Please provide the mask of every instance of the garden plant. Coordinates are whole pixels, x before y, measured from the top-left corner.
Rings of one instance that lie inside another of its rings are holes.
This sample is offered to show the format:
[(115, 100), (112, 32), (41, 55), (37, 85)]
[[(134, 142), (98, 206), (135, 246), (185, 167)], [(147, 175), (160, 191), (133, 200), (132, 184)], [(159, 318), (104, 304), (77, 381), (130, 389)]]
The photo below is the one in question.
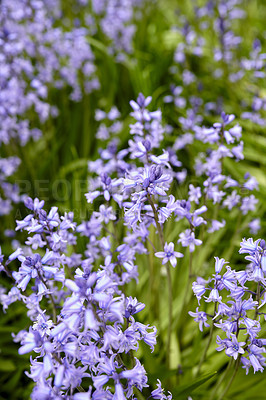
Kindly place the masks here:
[(217, 400), (231, 400), (266, 399), (266, 282), (266, 84), (266, 2), (258, 0), (0, 0), (0, 305), (0, 400), (126, 400)]

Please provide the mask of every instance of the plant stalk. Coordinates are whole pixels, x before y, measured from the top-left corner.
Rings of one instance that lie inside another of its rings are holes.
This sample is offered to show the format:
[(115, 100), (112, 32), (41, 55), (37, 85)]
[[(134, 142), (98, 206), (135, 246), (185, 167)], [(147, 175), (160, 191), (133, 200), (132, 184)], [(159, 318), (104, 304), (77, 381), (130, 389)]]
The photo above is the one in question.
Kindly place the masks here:
[[(172, 324), (172, 312), (173, 314), (172, 305), (173, 300), (172, 291), (172, 283), (170, 266), (169, 261), (166, 265), (167, 276), (168, 290), (168, 332), (167, 337), (166, 358), (166, 363), (168, 368), (169, 368), (171, 340)], [(153, 201), (149, 193), (147, 193), (147, 197), (150, 204), (152, 208), (157, 229), (159, 236), (162, 249), (163, 251), (165, 243), (163, 232), (160, 223), (159, 224), (158, 214)]]
[[(212, 319), (212, 324), (210, 330), (209, 336), (206, 347), (205, 348), (202, 356), (197, 369), (196, 375), (197, 377), (199, 373), (202, 365), (204, 362), (206, 358), (207, 352), (210, 346), (212, 340), (214, 328), (214, 323)], [(214, 315), (215, 315), (217, 307), (217, 303), (215, 303), (214, 310)]]
[(241, 356), (239, 355), (236, 361), (234, 370), (232, 375), (226, 387), (222, 393), (221, 396), (219, 396), (218, 400), (223, 400), (224, 398), (224, 397), (228, 391), (235, 377), (239, 367), (240, 363)]

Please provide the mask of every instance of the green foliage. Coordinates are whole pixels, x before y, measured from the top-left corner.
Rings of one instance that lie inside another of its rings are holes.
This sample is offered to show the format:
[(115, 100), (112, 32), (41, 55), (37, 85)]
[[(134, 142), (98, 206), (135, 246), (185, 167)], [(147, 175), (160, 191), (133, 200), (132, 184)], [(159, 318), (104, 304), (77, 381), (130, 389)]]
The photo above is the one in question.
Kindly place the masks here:
[[(104, 38), (90, 36), (88, 40), (95, 54), (98, 74), (101, 85), (101, 91), (85, 96), (78, 104), (69, 100), (67, 90), (50, 90), (50, 102), (56, 104), (59, 110), (59, 116), (42, 126), (43, 136), (38, 142), (29, 144), (24, 148), (14, 144), (4, 150), (4, 155), (19, 154), (22, 159), (22, 166), (14, 179), (19, 184), (24, 184), (30, 197), (46, 198), (47, 206), (58, 206), (60, 211), (75, 210), (77, 222), (91, 213), (84, 195), (87, 185), (87, 162), (96, 158), (101, 144), (95, 137), (98, 125), (94, 118), (95, 111), (98, 107), (108, 111), (115, 104), (121, 112), (125, 122), (122, 138), (125, 144), (128, 138), (129, 100), (137, 97), (138, 92), (153, 96), (152, 108), (160, 107), (166, 111), (165, 122), (174, 125), (173, 135), (167, 139), (169, 145), (181, 131), (178, 121), (179, 114), (172, 109), (168, 113), (163, 102), (163, 97), (167, 92), (172, 79), (169, 73), (174, 50), (182, 37), (170, 28), (177, 23), (176, 8), (193, 20), (193, 2), (159, 0), (148, 5), (142, 19), (137, 22), (134, 56), (128, 57), (120, 64), (109, 55)], [(188, 290), (191, 284), (188, 274), (189, 253), (171, 272), (174, 290), (173, 315), (174, 319), (171, 341), (170, 370), (165, 368), (165, 341), (167, 334), (167, 286), (166, 277), (160, 273), (161, 265), (159, 259), (154, 259), (152, 249), (150, 255), (137, 259), (140, 279), (137, 285), (133, 282), (128, 285), (128, 293), (148, 305), (140, 317), (145, 323), (155, 324), (158, 329), (158, 344), (153, 355), (141, 347), (139, 353), (155, 388), (157, 376), (161, 379), (164, 386), (173, 392), (173, 399), (209, 399), (210, 393), (216, 396), (216, 386), (226, 367), (226, 355), (215, 352), (215, 346), (210, 347), (200, 375), (196, 378), (195, 366), (200, 360), (208, 339), (207, 334), (202, 334), (188, 315), (188, 310), (194, 310), (197, 304), (192, 294), (188, 295)], [(12, 342), (11, 335), (28, 326), (24, 308), (16, 303), (8, 314), (0, 314), (0, 400), (28, 399), (33, 385), (23, 372), (28, 369), (28, 356), (17, 356), (17, 345)], [(233, 177), (240, 177), (248, 170), (259, 181), (260, 189), (256, 195), (260, 204), (257, 216), (262, 219), (262, 235), (266, 230), (265, 216), (266, 212), (266, 137), (264, 131), (247, 121), (242, 122), (245, 160), (238, 164), (229, 161), (224, 165)], [(248, 234), (247, 227), (250, 217), (238, 220), (237, 211), (230, 221), (226, 232), (220, 231), (213, 234), (193, 256), (193, 273), (203, 276), (213, 273), (213, 255), (229, 259), (237, 265), (239, 261), (237, 251), (240, 239)], [(239, 25), (239, 34), (245, 38), (240, 52), (246, 56), (253, 40), (257, 35), (265, 42), (262, 34), (266, 17), (264, 0), (245, 1), (248, 18), (248, 26)], [(240, 371), (225, 399), (246, 400), (253, 398), (264, 399), (266, 388), (265, 373), (245, 376), (244, 371)], [(239, 117), (241, 112), (240, 100), (251, 94), (249, 84), (239, 86), (233, 83), (224, 86), (220, 80), (208, 94), (210, 102), (222, 94), (227, 100), (227, 112), (232, 112)], [(191, 63), (196, 75), (203, 76), (203, 83), (208, 85), (208, 75), (212, 53), (206, 54), (199, 64), (191, 56)], [(3, 219), (2, 229), (14, 227), (14, 218), (22, 219), (26, 210), (18, 207), (13, 214)], [(175, 241), (180, 230), (180, 224), (173, 221), (166, 228), (167, 241)], [(185, 167), (191, 171), (197, 148), (181, 155)], [(8, 247), (1, 232), (2, 249), (8, 254)], [(65, 10), (71, 18), (72, 8), (68, 1)], [(159, 242), (154, 230), (151, 234), (155, 244)], [(175, 188), (180, 197), (185, 188)], [(32, 124), (38, 127), (38, 122), (32, 118)], [(137, 394), (139, 400), (144, 397)]]

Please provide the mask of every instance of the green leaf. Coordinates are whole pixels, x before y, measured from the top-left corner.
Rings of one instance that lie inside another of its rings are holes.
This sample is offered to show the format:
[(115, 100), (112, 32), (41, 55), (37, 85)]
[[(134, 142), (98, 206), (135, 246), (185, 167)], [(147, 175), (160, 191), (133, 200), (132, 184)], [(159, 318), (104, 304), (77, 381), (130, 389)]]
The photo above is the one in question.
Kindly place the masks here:
[(196, 380), (191, 384), (182, 385), (178, 388), (173, 390), (172, 393), (174, 398), (177, 396), (181, 395), (186, 396), (186, 397), (190, 395), (192, 391), (193, 391), (213, 377), (217, 374), (216, 370), (214, 373), (210, 373)]
[(16, 368), (16, 367), (14, 363), (10, 360), (4, 358), (0, 358), (0, 371), (3, 372), (11, 372), (17, 369)]
[(83, 169), (88, 167), (88, 159), (78, 159), (74, 161), (69, 163), (63, 167), (59, 169), (58, 177), (65, 177), (67, 174), (72, 173), (77, 170), (79, 169)]

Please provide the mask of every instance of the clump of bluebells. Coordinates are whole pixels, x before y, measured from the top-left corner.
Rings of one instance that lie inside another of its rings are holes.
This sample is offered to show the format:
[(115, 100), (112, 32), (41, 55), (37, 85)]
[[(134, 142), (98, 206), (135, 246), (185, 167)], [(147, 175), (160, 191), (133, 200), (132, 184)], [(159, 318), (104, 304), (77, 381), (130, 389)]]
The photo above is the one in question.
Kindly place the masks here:
[[(170, 92), (165, 95), (164, 99), (165, 103), (172, 103), (180, 115), (179, 122), (184, 133), (196, 123), (206, 117), (214, 115), (219, 115), (231, 100), (230, 92), (237, 90), (242, 86), (245, 91), (245, 81), (254, 82), (256, 89), (250, 88), (245, 93), (245, 99), (241, 103), (242, 112), (240, 117), (260, 126), (265, 126), (265, 97), (260, 83), (265, 76), (265, 54), (262, 50), (263, 46), (259, 39), (255, 38), (248, 56), (244, 57), (241, 52), (241, 47), (245, 41), (239, 34), (239, 24), (247, 23), (248, 13), (243, 0), (209, 1), (204, 2), (194, 1), (194, 11), (190, 16), (180, 13), (179, 24), (175, 24), (172, 28), (173, 31), (178, 31), (182, 38), (176, 46), (173, 57), (173, 63), (169, 69), (172, 76), (172, 81), (170, 87)], [(209, 93), (213, 93), (213, 84), (214, 80), (217, 86), (230, 88), (229, 92), (222, 90), (216, 98), (211, 98)], [(208, 62), (211, 68), (204, 68)], [(195, 93), (200, 93), (200, 96), (195, 96)], [(201, 67), (201, 74), (197, 72)]]
[(35, 142), (41, 137), (42, 133), (41, 129), (48, 120), (58, 115), (58, 109), (51, 101), (50, 95), (51, 87), (59, 89), (66, 87), (71, 89), (70, 98), (74, 101), (80, 101), (84, 92), (88, 94), (99, 88), (99, 82), (95, 73), (94, 56), (86, 38), (88, 31), (84, 28), (70, 27), (66, 31), (62, 26), (58, 26), (58, 21), (61, 17), (62, 12), (60, 2), (25, 0), (19, 2), (11, 0), (2, 0), (0, 6), (0, 88), (1, 92), (0, 101), (0, 145), (1, 149), (0, 168), (0, 203), (1, 209), (0, 216), (9, 214), (14, 206), (23, 198), (19, 193), (21, 189), (12, 183), (13, 176), (21, 163), (16, 153), (11, 157), (3, 157), (5, 153), (10, 154), (10, 148), (18, 148), (26, 145), (32, 138)]
[[(222, 227), (224, 223), (207, 218), (203, 217), (213, 205), (227, 198), (228, 210), (246, 200), (240, 195), (227, 193), (227, 188), (240, 187), (239, 183), (223, 172), (223, 157), (233, 158), (235, 140), (239, 140), (242, 131), (238, 125), (228, 130), (224, 127), (233, 120), (234, 116), (222, 113), (220, 122), (208, 129), (204, 127), (195, 129), (195, 139), (217, 146), (205, 154), (200, 154), (201, 162), (197, 167), (198, 174), (205, 176), (201, 186), (190, 185), (186, 198), (177, 199), (171, 192), (174, 184), (182, 184), (186, 179), (186, 171), (174, 150), (169, 146), (162, 147), (167, 133), (162, 123), (161, 110), (152, 111), (148, 109), (152, 99), (140, 93), (136, 101), (130, 101), (132, 121), (129, 128), (131, 137), (126, 148), (120, 148), (119, 133), (123, 127), (118, 109), (113, 108), (107, 112), (98, 109), (95, 116), (100, 125), (97, 135), (105, 144), (100, 150), (100, 158), (88, 164), (92, 176), (89, 181), (90, 191), (85, 195), (88, 203), (98, 202), (89, 219), (76, 225), (72, 211), (59, 217), (57, 206), (46, 212), (43, 208), (45, 203), (37, 199), (26, 198), (25, 204), (31, 213), (18, 222), (16, 230), (27, 232), (28, 236), (24, 246), (19, 247), (6, 261), (2, 260), (2, 268), (14, 281), (14, 287), (0, 296), (5, 311), (17, 299), (25, 304), (32, 326), (13, 338), (22, 344), (18, 353), (23, 354), (34, 351), (36, 356), (31, 358), (31, 368), (28, 376), (36, 382), (32, 395), (33, 400), (47, 395), (54, 399), (65, 398), (76, 400), (91, 399), (135, 399), (136, 393), (148, 387), (148, 378), (144, 367), (134, 354), (142, 341), (154, 349), (157, 331), (155, 327), (138, 322), (137, 315), (145, 305), (125, 293), (125, 284), (138, 279), (137, 257), (147, 255), (151, 250), (162, 266), (162, 275), (166, 275), (168, 296), (168, 324), (166, 342), (166, 363), (169, 368), (173, 324), (173, 286), (172, 281), (173, 267), (178, 270), (187, 247), (192, 262), (192, 255), (203, 242), (198, 235), (206, 225), (209, 233)], [(166, 225), (172, 221), (180, 227), (177, 237), (171, 242), (166, 238)], [(158, 380), (158, 388), (150, 392), (150, 398), (171, 399), (171, 394), (165, 395)], [(79, 236), (86, 237), (86, 250), (81, 254), (74, 251)], [(218, 289), (215, 285), (207, 301), (219, 301)], [(246, 177), (247, 189), (253, 190), (257, 184), (254, 178)], [(232, 347), (236, 348), (237, 332), (232, 330), (228, 340), (232, 340)], [(200, 311), (196, 318), (206, 325), (207, 317)], [(229, 273), (227, 288), (236, 287), (232, 277)], [(247, 206), (242, 210), (243, 214), (253, 210), (256, 202), (254, 197), (254, 206)], [(118, 228), (124, 225), (124, 235), (118, 237)], [(153, 242), (152, 232), (157, 232), (158, 240)], [(238, 201), (228, 200), (233, 194)], [(240, 341), (239, 352), (245, 351)], [(18, 269), (12, 266), (17, 259)], [(224, 309), (218, 308), (218, 312), (221, 316)], [(218, 261), (217, 274), (222, 262)], [(191, 262), (188, 275), (192, 274)], [(200, 289), (208, 290), (200, 283)], [(221, 341), (221, 347), (229, 342)], [(241, 296), (237, 290), (237, 301)], [(176, 250), (183, 246), (183, 252)]]
[(0, 63), (2, 73), (0, 79), (1, 92), (0, 105), (1, 130), (0, 135), (0, 144), (7, 144), (14, 139), (23, 146), (32, 138), (36, 140), (40, 137), (41, 131), (36, 126), (32, 126), (32, 118), (31, 113), (33, 109), (41, 123), (58, 114), (57, 108), (49, 102), (49, 92), (51, 85), (59, 89), (66, 87), (71, 87), (70, 99), (77, 101), (81, 99), (83, 90), (88, 94), (99, 87), (99, 82), (95, 74), (94, 56), (86, 38), (88, 31), (84, 28), (70, 27), (67, 31), (57, 25), (58, 20), (62, 12), (60, 2), (56, 2), (52, 5), (48, 0), (43, 2), (34, 0), (17, 2), (12, 0), (2, 0), (0, 7), (0, 44), (1, 54)]
[[(24, 146), (32, 139), (36, 142), (42, 135), (42, 130), (51, 119), (58, 116), (58, 108), (51, 101), (51, 92), (55, 89), (59, 91), (64, 88), (68, 89), (70, 99), (76, 102), (100, 88), (100, 84), (95, 63), (95, 56), (87, 38), (98, 34), (97, 29), (104, 32), (109, 45), (109, 52), (121, 59), (125, 58), (125, 53), (132, 53), (132, 42), (135, 31), (135, 9), (139, 9), (143, 1), (133, 2), (129, 0), (121, 1), (75, 1), (73, 5), (75, 14), (83, 16), (72, 21), (65, 15), (63, 1), (49, 1), (23, 0), (19, 2), (12, 0), (2, 0), (0, 6), (0, 87), (1, 91), (0, 102), (0, 147), (18, 146)], [(19, 194), (19, 188), (12, 185), (6, 178), (3, 182), (1, 176), (0, 183), (0, 201), (1, 209), (0, 216), (10, 214), (13, 205), (22, 200)], [(0, 163), (19, 166), (14, 160), (17, 155), (14, 157), (0, 158)]]
[[(170, 118), (171, 124), (164, 126), (161, 109), (151, 111), (152, 97), (139, 94), (136, 100), (130, 100), (131, 114), (129, 129), (123, 123), (119, 110), (114, 106), (107, 110), (96, 108), (95, 119), (99, 126), (95, 137), (102, 142), (98, 159), (89, 163), (89, 186), (86, 198), (93, 210), (87, 219), (76, 224), (72, 211), (60, 216), (56, 206), (45, 212), (43, 200), (21, 197), (18, 187), (10, 182), (21, 161), (15, 156), (0, 159), (0, 216), (11, 213), (12, 205), (24, 199), (30, 214), (17, 222), (16, 230), (28, 235), (26, 239), (8, 258), (0, 253), (0, 271), (12, 280), (14, 286), (8, 291), (1, 287), (0, 298), (5, 313), (16, 300), (25, 305), (31, 325), (14, 336), (14, 341), (20, 343), (19, 354), (31, 353), (30, 368), (26, 373), (35, 383), (31, 399), (106, 400), (136, 399), (146, 395), (148, 399), (173, 399), (170, 391), (166, 394), (158, 378), (156, 388), (152, 387), (138, 351), (143, 345), (153, 352), (159, 335), (163, 361), (169, 369), (178, 367), (170, 362), (175, 326), (177, 295), (173, 283), (182, 268), (188, 272), (188, 294), (191, 287), (195, 257), (206, 244), (206, 236), (226, 227), (226, 223), (238, 213), (253, 235), (260, 231), (260, 219), (248, 216), (256, 210), (257, 200), (253, 192), (258, 189), (258, 181), (248, 173), (237, 179), (229, 173), (227, 166), (244, 159), (241, 122), (231, 113), (225, 91), (214, 98), (211, 76), (221, 85), (231, 88), (245, 83), (247, 78), (253, 83), (241, 107), (241, 117), (264, 127), (266, 103), (259, 83), (265, 76), (265, 55), (259, 40), (254, 41), (253, 48), (245, 59), (238, 56), (242, 38), (235, 32), (236, 22), (246, 17), (241, 0), (222, 1), (196, 5), (194, 23), (182, 17), (181, 41), (176, 47), (171, 68), (172, 83), (164, 98), (166, 115), (174, 104), (176, 118)], [(78, 101), (100, 87), (92, 44), (102, 48), (97, 39), (105, 38), (108, 53), (122, 63), (133, 54), (133, 38), (136, 31), (135, 21), (140, 17), (144, 0), (76, 0), (71, 6), (75, 15), (82, 9), (80, 17), (73, 20), (64, 17), (62, 1), (3, 0), (0, 5), (0, 89), (0, 146), (16, 142), (23, 146), (32, 138), (37, 141), (42, 133), (30, 120), (33, 110), (43, 124), (58, 113), (49, 96), (51, 89), (68, 88), (71, 101)], [(210, 327), (210, 340), (215, 327), (222, 331), (217, 337), (217, 348), (246, 370), (264, 371), (266, 346), (261, 325), (266, 316), (262, 309), (266, 302), (266, 248), (264, 240), (242, 240), (240, 251), (250, 263), (245, 270), (233, 270), (224, 259), (215, 258), (215, 273), (208, 279), (198, 278), (192, 287), (199, 304), (195, 312), (189, 312), (201, 329)], [(168, 308), (163, 310), (167, 320), (166, 329), (159, 317), (157, 328), (141, 321), (145, 305), (130, 292), (128, 284), (139, 279), (139, 260), (148, 258), (157, 266), (149, 271), (151, 293), (160, 297), (154, 281), (159, 277), (167, 295)], [(191, 150), (196, 153), (194, 165), (187, 165), (184, 155)], [(121, 139), (121, 132), (128, 129), (130, 137), (126, 146)], [(211, 54), (210, 69), (201, 68), (201, 64)], [(80, 236), (87, 247), (83, 252), (77, 252)], [(194, 64), (203, 74), (198, 76)], [(191, 181), (191, 170), (197, 181)], [(6, 235), (15, 235), (9, 230)]]
[[(222, 215), (226, 215), (223, 210), (230, 211), (234, 208), (239, 207), (243, 215), (256, 210), (257, 200), (253, 194), (245, 197), (245, 194), (259, 188), (256, 179), (248, 174), (244, 176), (242, 181), (238, 181), (229, 175), (223, 165), (226, 158), (232, 159), (237, 162), (243, 159), (242, 128), (237, 124), (232, 127), (226, 127), (235, 119), (234, 115), (221, 114), (221, 122), (216, 123), (210, 128), (195, 125), (193, 139), (211, 145), (205, 152), (199, 152), (195, 164), (195, 172), (199, 180), (199, 186), (190, 185), (186, 198), (176, 199), (171, 192), (172, 187), (177, 184), (181, 184), (186, 180), (187, 172), (178, 158), (178, 151), (183, 149), (186, 143), (181, 144), (179, 137), (179, 146), (162, 148), (163, 140), (167, 139), (167, 130), (162, 124), (161, 110), (150, 112), (147, 108), (151, 101), (151, 97), (145, 98), (141, 93), (137, 100), (129, 102), (133, 110), (131, 114), (136, 121), (130, 125), (130, 132), (132, 137), (128, 142), (128, 148), (119, 148), (119, 138), (114, 136), (121, 128), (118, 122), (112, 121), (111, 126), (107, 129), (106, 125), (101, 123), (97, 134), (101, 135), (101, 139), (108, 140), (105, 149), (100, 149), (100, 159), (89, 163), (89, 172), (96, 175), (90, 179), (90, 192), (86, 194), (87, 201), (91, 203), (102, 195), (107, 203), (113, 199), (117, 206), (124, 210), (124, 223), (143, 239), (148, 235), (147, 230), (150, 225), (154, 225), (159, 233), (162, 247), (167, 245), (163, 237), (163, 226), (172, 217), (178, 222), (183, 219), (187, 221), (185, 230), (180, 232), (178, 242), (184, 247), (189, 247), (191, 252), (203, 242), (195, 236), (203, 225), (207, 225), (207, 231), (211, 233), (224, 227), (225, 219), (218, 220), (211, 217), (213, 208), (217, 206), (221, 209)], [(96, 118), (100, 120), (116, 113), (111, 110), (109, 114), (97, 109)], [(203, 218), (209, 209), (208, 219)]]
[(10, 213), (14, 204), (19, 203), (22, 199), (18, 185), (14, 184), (10, 181), (10, 177), (16, 172), (20, 165), (21, 161), (17, 156), (12, 157), (0, 158), (0, 216), (6, 215)]
[[(136, 399), (135, 391), (141, 391), (148, 386), (148, 379), (144, 367), (134, 355), (141, 341), (147, 344), (153, 352), (156, 341), (157, 330), (154, 326), (144, 325), (136, 320), (136, 315), (146, 306), (135, 298), (125, 296), (122, 290), (125, 283), (136, 277), (134, 266), (126, 263), (123, 259), (123, 246), (111, 249), (112, 244), (109, 236), (95, 242), (94, 255), (88, 253), (85, 258), (80, 254), (67, 255), (68, 247), (76, 244), (76, 225), (73, 221), (73, 212), (60, 217), (55, 206), (48, 213), (43, 209), (44, 201), (27, 198), (24, 203), (31, 212), (21, 221), (17, 221), (17, 230), (25, 231), (29, 235), (24, 246), (18, 249), (5, 260), (1, 255), (1, 270), (14, 279), (14, 287), (8, 292), (0, 295), (4, 310), (17, 300), (23, 302), (27, 309), (27, 315), (33, 323), (28, 330), (20, 331), (13, 339), (20, 343), (19, 354), (32, 353), (30, 371), (26, 374), (36, 383), (31, 398), (70, 399), (76, 400), (91, 399)], [(171, 400), (171, 394), (165, 395), (159, 381), (158, 388), (150, 392), (150, 398)], [(16, 259), (19, 266), (17, 270), (10, 270)], [(99, 224), (105, 223), (99, 214), (97, 219)]]
[[(222, 258), (215, 257), (215, 273), (207, 280), (199, 278), (192, 285), (193, 291), (197, 298), (199, 306), (196, 311), (189, 313), (199, 325), (199, 328), (202, 332), (204, 327), (209, 327), (213, 325), (221, 332), (216, 339), (217, 346), (216, 351), (224, 351), (227, 356), (232, 358), (242, 365), (248, 375), (248, 373), (251, 367), (254, 372), (263, 371), (266, 364), (265, 356), (266, 350), (266, 341), (262, 327), (266, 313), (262, 311), (266, 302), (265, 289), (266, 257), (265, 244), (265, 240), (261, 239), (256, 240), (250, 239), (243, 239), (240, 245), (239, 254), (246, 254), (245, 259), (250, 262), (245, 269), (235, 270), (230, 267), (226, 261)], [(199, 310), (204, 302), (208, 304), (208, 312)]]
[[(92, 10), (92, 15), (87, 14), (86, 17), (87, 21), (95, 27), (95, 30), (99, 29), (104, 34), (108, 40), (108, 50), (110, 54), (115, 55), (117, 61), (123, 61), (126, 57), (127, 54), (133, 54), (133, 38), (136, 32), (136, 26), (135, 24), (136, 20), (140, 18), (143, 6), (148, 6), (148, 3), (145, 4), (145, 0), (91, 0)], [(88, 6), (89, 0), (81, 0), (80, 3), (85, 6)]]

